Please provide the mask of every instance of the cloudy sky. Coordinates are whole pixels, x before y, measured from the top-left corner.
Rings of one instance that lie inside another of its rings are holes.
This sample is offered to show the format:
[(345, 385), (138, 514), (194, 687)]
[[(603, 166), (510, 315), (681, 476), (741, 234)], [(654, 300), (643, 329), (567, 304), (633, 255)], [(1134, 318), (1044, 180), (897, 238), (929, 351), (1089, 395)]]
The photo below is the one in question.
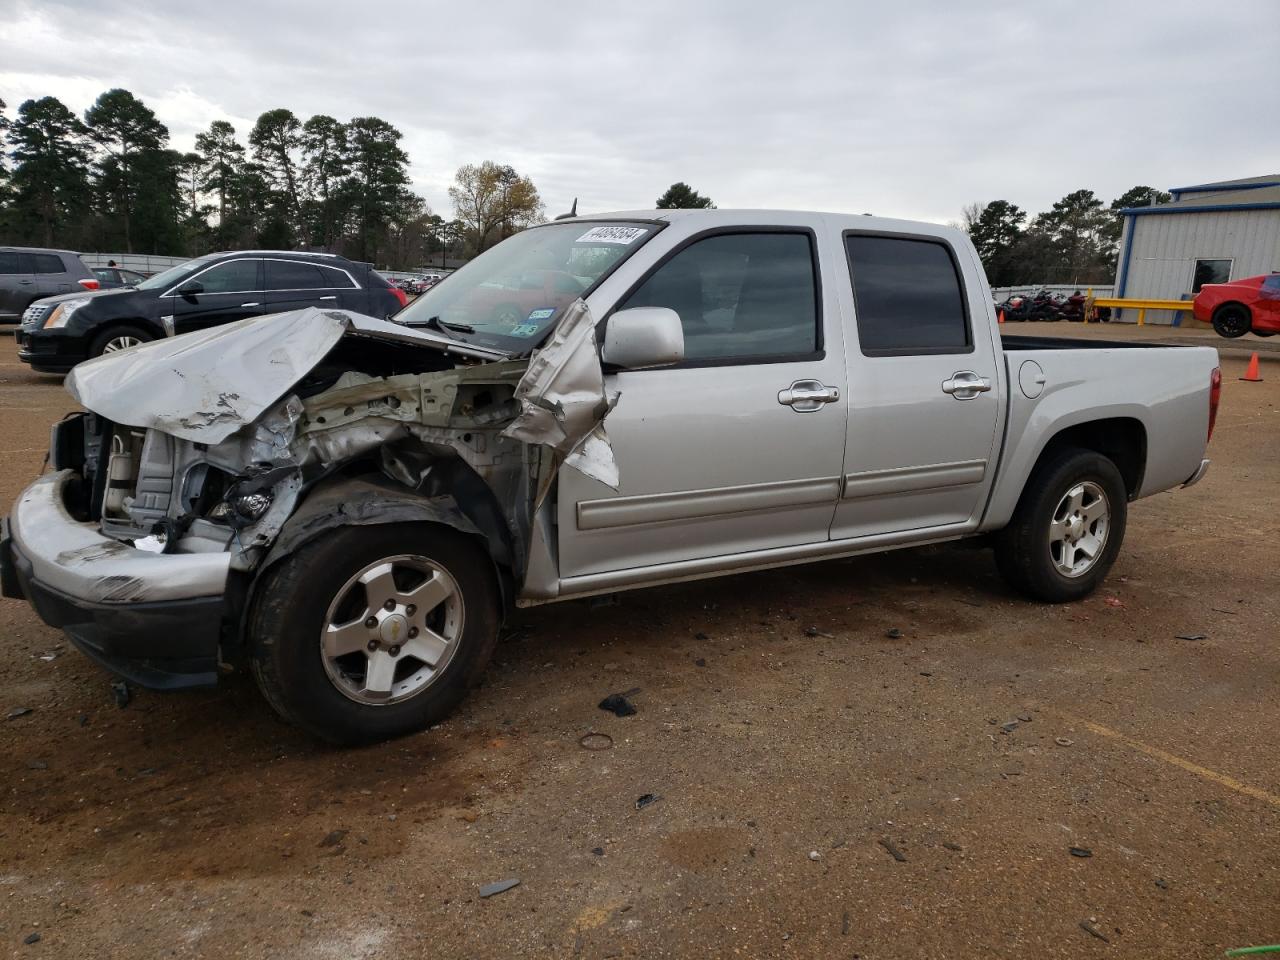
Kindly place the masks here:
[(487, 159), (509, 163), (535, 180), (551, 215), (565, 210), (576, 195), (582, 212), (649, 207), (670, 182), (684, 180), (723, 206), (827, 209), (942, 221), (957, 220), (965, 203), (1004, 198), (1035, 212), (1074, 189), (1090, 187), (1108, 202), (1135, 183), (1162, 187), (1280, 172), (1280, 7), (1275, 0), (1140, 0), (867, 2), (863, 0), (652, 0), (636, 4), (486, 0), (471, 3), (163, 2), (0, 0), (0, 95), (12, 113), (24, 99), (54, 94), (79, 113), (105, 88), (126, 87), (154, 108), (182, 149), (214, 119), (228, 119), (244, 138), (259, 112), (284, 105), (300, 117), (379, 115), (403, 131), (416, 187), (436, 210), (449, 215), (446, 189), (459, 164)]

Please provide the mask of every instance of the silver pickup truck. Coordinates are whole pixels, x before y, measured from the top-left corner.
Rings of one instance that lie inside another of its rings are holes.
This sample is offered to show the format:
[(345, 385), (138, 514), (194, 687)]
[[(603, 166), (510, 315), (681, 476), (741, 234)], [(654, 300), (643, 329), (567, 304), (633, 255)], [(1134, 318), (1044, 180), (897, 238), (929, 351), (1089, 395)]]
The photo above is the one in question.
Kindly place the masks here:
[(1002, 340), (980, 261), (963, 233), (935, 225), (835, 214), (724, 210), (635, 212), (555, 221), (512, 236), (433, 288), (389, 323), (333, 309), (276, 314), (144, 345), (79, 365), (66, 384), (83, 408), (54, 426), (49, 469), (13, 505), (0, 542), (4, 595), (23, 598), (89, 656), (146, 687), (211, 685), (224, 670), (249, 666), (275, 709), (314, 734), (338, 743), (370, 741), (421, 729), (446, 715), (479, 677), (492, 652), (504, 612), (516, 606), (984, 535), (1011, 586), (1050, 603), (1083, 598), (1103, 579), (1121, 547), (1129, 502), (1200, 479), (1221, 383), (1214, 349), (1008, 337)]

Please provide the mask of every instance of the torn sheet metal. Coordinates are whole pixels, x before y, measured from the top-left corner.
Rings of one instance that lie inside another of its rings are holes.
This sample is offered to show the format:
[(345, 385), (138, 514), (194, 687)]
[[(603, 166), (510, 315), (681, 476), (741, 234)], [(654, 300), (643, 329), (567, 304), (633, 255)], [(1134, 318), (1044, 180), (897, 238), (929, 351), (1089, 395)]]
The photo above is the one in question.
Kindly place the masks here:
[(616, 403), (619, 396), (607, 397), (595, 334), (595, 322), (585, 302), (578, 300), (568, 308), (550, 340), (533, 355), (526, 372), (516, 388), (515, 399), (520, 403), (521, 411), (502, 434), (527, 443), (549, 446), (570, 466), (616, 490), (619, 483), (618, 467), (603, 424), (604, 418)]
[(68, 391), (83, 406), (118, 424), (155, 429), (191, 442), (219, 443), (247, 424), (252, 423), (311, 371), (345, 334), (420, 345), (486, 359), (500, 358), (502, 353), (465, 346), (435, 334), (341, 310), (308, 309), (256, 317), (170, 339), (159, 340), (83, 363), (74, 368), (66, 382)]

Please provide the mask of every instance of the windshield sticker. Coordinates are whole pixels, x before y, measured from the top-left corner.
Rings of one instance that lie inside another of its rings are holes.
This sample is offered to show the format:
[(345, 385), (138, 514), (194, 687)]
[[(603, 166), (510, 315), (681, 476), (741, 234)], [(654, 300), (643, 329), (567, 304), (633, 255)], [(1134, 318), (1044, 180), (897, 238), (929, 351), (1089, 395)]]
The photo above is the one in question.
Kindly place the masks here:
[(555, 312), (555, 308), (544, 308), (531, 311), (527, 318), (527, 322), (531, 322), (543, 320), (550, 318)]
[(627, 245), (644, 236), (648, 232), (646, 228), (640, 227), (610, 226), (599, 226), (591, 229), (577, 239), (576, 243), (605, 243)]
[(510, 330), (509, 335), (517, 337), (530, 337), (536, 334), (539, 330), (541, 325), (537, 322), (520, 324)]

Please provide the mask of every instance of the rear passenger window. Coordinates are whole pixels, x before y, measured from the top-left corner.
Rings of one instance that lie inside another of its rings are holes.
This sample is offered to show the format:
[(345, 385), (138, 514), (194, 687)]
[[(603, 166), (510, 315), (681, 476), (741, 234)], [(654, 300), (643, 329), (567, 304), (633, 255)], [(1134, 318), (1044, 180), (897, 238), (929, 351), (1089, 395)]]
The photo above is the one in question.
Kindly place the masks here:
[(769, 232), (715, 235), (692, 243), (665, 262), (632, 293), (622, 307), (669, 307), (680, 315), (685, 339), (686, 361), (762, 361), (809, 356), (819, 350), (816, 273), (810, 236), (806, 233)]
[(275, 291), (288, 290), (302, 290), (317, 289), (329, 285), (322, 276), (320, 270), (314, 265), (293, 261), (266, 260), (266, 289)]
[(19, 269), (18, 254), (14, 252), (0, 252), (0, 275), (9, 274), (16, 274), (20, 272)]
[(330, 267), (320, 266), (316, 268), (321, 272), (323, 285), (327, 288), (342, 289), (355, 288), (355, 284), (351, 278), (345, 271)]
[(972, 349), (961, 281), (948, 245), (938, 241), (849, 234), (846, 243), (852, 279), (860, 347), (865, 356), (962, 353)]
[(60, 274), (66, 272), (66, 268), (59, 256), (52, 254), (45, 254), (37, 253), (31, 255), (34, 266), (34, 272), (40, 274)]

